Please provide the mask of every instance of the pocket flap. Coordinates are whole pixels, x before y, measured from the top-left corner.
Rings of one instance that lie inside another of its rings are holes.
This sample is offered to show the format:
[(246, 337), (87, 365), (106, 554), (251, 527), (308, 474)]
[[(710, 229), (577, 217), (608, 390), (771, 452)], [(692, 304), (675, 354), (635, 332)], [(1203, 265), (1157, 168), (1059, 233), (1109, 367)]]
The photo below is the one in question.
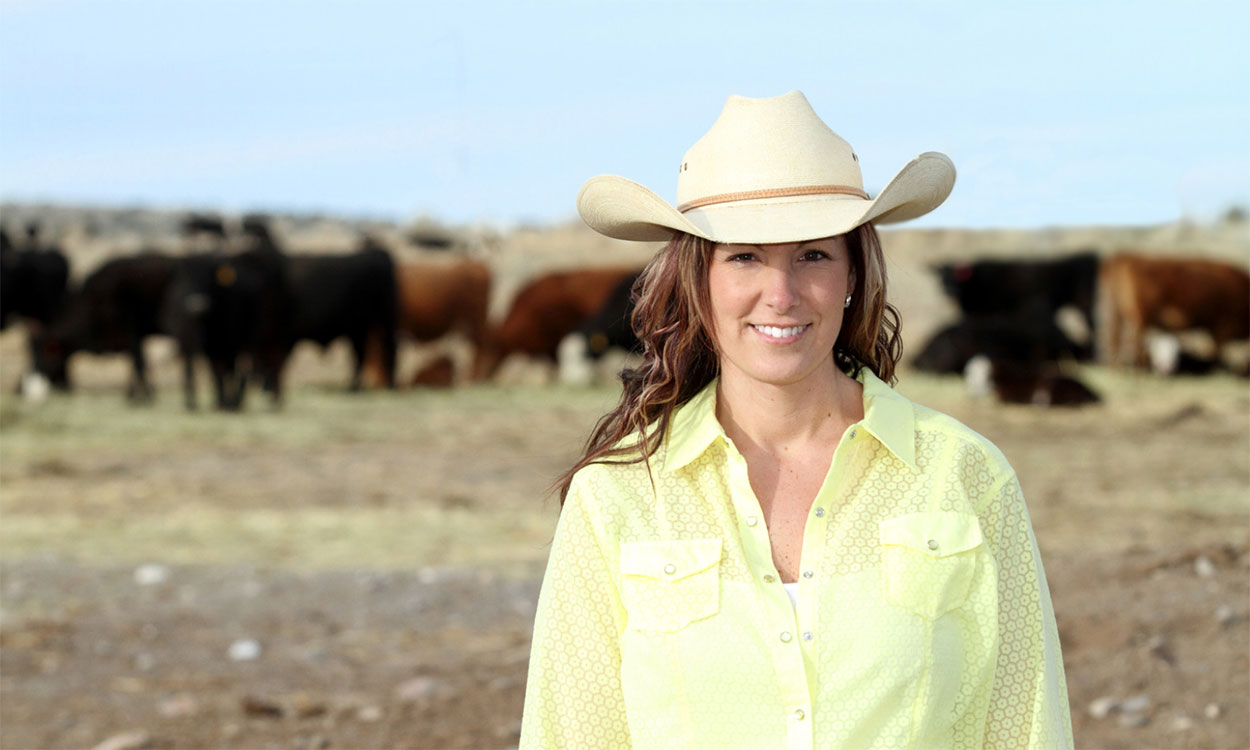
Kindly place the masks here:
[(975, 515), (952, 512), (910, 514), (880, 521), (880, 540), (882, 544), (904, 546), (921, 550), (938, 558), (973, 549), (982, 543), (982, 535), (978, 519)]
[(658, 541), (623, 543), (620, 548), (620, 567), (623, 574), (642, 576), (664, 580), (678, 580), (719, 564), (721, 557), (722, 540), (718, 539)]

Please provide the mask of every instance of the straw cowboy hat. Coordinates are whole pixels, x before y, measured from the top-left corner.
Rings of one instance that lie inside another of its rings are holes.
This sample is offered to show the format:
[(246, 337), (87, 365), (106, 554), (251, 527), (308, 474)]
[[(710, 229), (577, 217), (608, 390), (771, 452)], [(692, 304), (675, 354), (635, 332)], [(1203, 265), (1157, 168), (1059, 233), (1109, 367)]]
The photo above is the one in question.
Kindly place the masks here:
[(928, 213), (944, 201), (954, 185), (955, 169), (948, 156), (930, 151), (911, 160), (873, 200), (864, 190), (858, 159), (851, 146), (821, 121), (801, 92), (793, 91), (778, 97), (757, 99), (731, 95), (715, 124), (686, 154), (680, 165), (676, 208), (639, 183), (612, 174), (593, 177), (582, 186), (578, 196), (578, 212), (594, 231), (623, 240), (652, 241), (668, 240), (676, 230), (721, 243), (756, 244), (794, 242), (842, 234), (866, 222), (881, 224), (905, 221)]

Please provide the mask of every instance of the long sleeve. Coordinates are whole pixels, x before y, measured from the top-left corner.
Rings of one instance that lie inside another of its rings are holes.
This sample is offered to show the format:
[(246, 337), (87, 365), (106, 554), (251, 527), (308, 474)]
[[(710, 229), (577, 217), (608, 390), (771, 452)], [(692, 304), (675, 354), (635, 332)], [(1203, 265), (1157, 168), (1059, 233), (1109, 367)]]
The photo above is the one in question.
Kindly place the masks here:
[(984, 748), (1072, 748), (1073, 742), (1067, 692), (1054, 612), (1040, 557), (1017, 477), (1012, 474), (992, 495), (983, 514), (983, 528), (998, 565), (998, 599), (999, 647), (993, 687), (990, 697), (985, 732)]
[(586, 480), (593, 467), (575, 476), (559, 519), (537, 607), (519, 748), (553, 750), (560, 748), (630, 748), (630, 738), (620, 679), (620, 641), (625, 615), (608, 557), (604, 553), (588, 505), (594, 501)]

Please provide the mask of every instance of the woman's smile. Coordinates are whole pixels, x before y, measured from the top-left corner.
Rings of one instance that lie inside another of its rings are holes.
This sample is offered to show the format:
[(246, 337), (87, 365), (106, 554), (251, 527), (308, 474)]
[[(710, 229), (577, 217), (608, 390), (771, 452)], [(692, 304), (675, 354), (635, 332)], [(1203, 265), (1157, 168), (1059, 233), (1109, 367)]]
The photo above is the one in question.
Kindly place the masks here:
[(785, 345), (797, 342), (811, 327), (811, 323), (806, 324), (784, 326), (778, 325), (771, 325), (749, 324), (751, 328), (755, 331), (766, 341), (771, 344)]

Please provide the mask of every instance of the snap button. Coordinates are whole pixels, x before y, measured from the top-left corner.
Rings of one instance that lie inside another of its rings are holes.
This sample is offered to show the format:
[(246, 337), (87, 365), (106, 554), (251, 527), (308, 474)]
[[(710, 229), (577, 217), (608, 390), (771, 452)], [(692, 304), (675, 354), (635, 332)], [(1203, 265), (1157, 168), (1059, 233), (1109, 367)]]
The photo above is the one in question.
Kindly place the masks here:
[(780, 640), (784, 643), (789, 643), (792, 639), (791, 634), (787, 631), (783, 631), (780, 635)]
[(797, 721), (803, 721), (805, 718), (805, 712), (801, 709), (796, 709), (793, 714), (794, 719)]
[(810, 570), (808, 570), (803, 572), (803, 577), (807, 579), (811, 579), (814, 575), (814, 571)]
[(817, 507), (815, 510), (815, 515), (818, 517), (823, 517), (825, 514), (825, 510), (821, 507)]
[(758, 518), (754, 516), (749, 516), (746, 520), (747, 525), (752, 527), (756, 526), (758, 522)]
[(665, 574), (671, 575), (676, 572), (676, 566), (671, 563), (665, 565), (664, 570)]
[(849, 437), (852, 439), (856, 438), (857, 434), (857, 430), (856, 429), (852, 429), (849, 434)]
[(770, 574), (766, 574), (762, 579), (767, 583), (771, 583), (775, 581), (775, 577)]
[(933, 550), (937, 550), (939, 546), (938, 540), (934, 539), (928, 540), (928, 545), (929, 549)]
[(813, 640), (813, 633), (809, 631), (805, 631), (802, 636), (805, 641), (809, 641)]

